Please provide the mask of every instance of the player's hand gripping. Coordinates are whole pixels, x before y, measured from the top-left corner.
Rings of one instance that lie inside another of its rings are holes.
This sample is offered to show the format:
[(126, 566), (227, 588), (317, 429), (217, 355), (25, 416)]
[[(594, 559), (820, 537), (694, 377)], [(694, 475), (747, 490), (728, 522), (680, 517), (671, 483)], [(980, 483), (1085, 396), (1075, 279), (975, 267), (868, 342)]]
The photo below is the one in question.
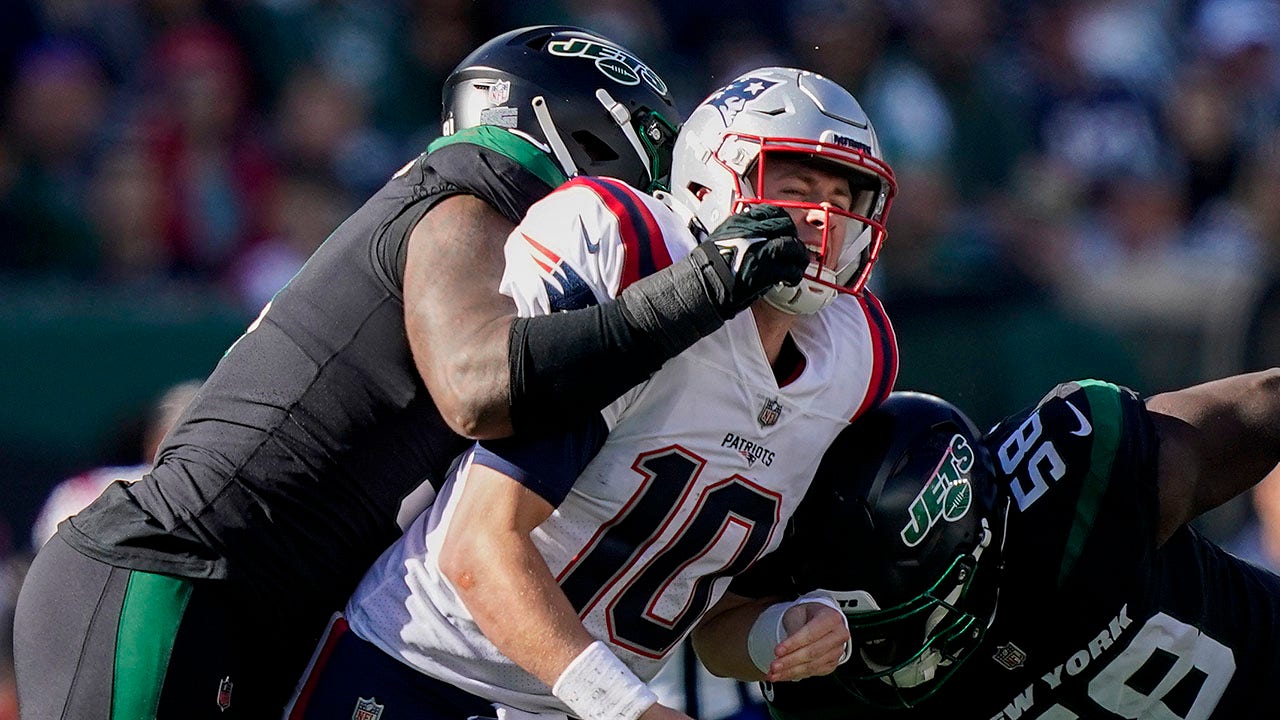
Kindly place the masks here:
[(766, 204), (754, 204), (725, 220), (694, 250), (704, 252), (720, 283), (717, 304), (721, 316), (727, 319), (744, 309), (777, 283), (795, 286), (800, 282), (810, 262), (809, 251), (799, 239), (794, 221), (783, 208)]
[(783, 624), (788, 636), (775, 648), (775, 658), (770, 666), (767, 679), (772, 682), (797, 680), (832, 673), (843, 658), (850, 637), (840, 613), (832, 608), (818, 603), (802, 603), (789, 608), (783, 617)]

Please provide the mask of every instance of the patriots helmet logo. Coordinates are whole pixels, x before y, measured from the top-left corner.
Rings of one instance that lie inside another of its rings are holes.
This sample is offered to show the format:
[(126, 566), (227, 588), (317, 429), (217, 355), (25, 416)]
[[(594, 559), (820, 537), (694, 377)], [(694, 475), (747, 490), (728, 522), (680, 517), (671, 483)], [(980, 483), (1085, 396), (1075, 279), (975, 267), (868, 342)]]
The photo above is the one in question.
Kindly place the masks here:
[(710, 97), (707, 102), (719, 110), (726, 126), (730, 125), (738, 113), (742, 111), (747, 103), (755, 99), (768, 88), (778, 84), (778, 81), (769, 80), (761, 78), (749, 77), (737, 81), (723, 88)]

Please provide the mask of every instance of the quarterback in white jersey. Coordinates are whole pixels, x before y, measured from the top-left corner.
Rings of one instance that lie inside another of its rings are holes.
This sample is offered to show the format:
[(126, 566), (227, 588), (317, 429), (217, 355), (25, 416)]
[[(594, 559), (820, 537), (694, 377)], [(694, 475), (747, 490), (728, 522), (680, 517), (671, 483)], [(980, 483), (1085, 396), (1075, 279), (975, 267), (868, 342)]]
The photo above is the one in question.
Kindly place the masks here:
[[(321, 718), (305, 706), (331, 704), (378, 713), (409, 684), (420, 696), (439, 692), (401, 677), (404, 667), (510, 711), (586, 718), (684, 717), (659, 705), (644, 687), (700, 619), (725, 599), (730, 580), (780, 543), (783, 528), (806, 490), (827, 445), (850, 421), (888, 395), (897, 371), (893, 331), (878, 301), (861, 287), (866, 272), (857, 273), (857, 292), (834, 292), (831, 280), (846, 272), (850, 256), (868, 264), (866, 248), (883, 238), (882, 218), (893, 181), (855, 167), (852, 173), (835, 172), (816, 150), (833, 144), (814, 141), (809, 152), (787, 151), (765, 165), (760, 152), (756, 195), (745, 212), (775, 212), (815, 252), (809, 280), (761, 300), (663, 366), (653, 377), (604, 409), (597, 422), (545, 435), (479, 443), (463, 456), (434, 503), (369, 570), (344, 612), (352, 635), (400, 662), (391, 671), (352, 682), (353, 661), (336, 670), (323, 666), (330, 657), (369, 652), (342, 650), (333, 638), (319, 652), (290, 718)], [(514, 299), (522, 316), (571, 309), (611, 299), (628, 285), (684, 257), (702, 238), (697, 212), (608, 179), (576, 178), (535, 205), (508, 239), (502, 291)], [(809, 629), (777, 646), (786, 652), (805, 644), (823, 673), (832, 669), (848, 636), (837, 611), (825, 608), (799, 618)], [(411, 712), (446, 718), (440, 703), (470, 704), (432, 697), (416, 703)], [(817, 78), (790, 70), (770, 84)], [(793, 677), (814, 673), (798, 658)]]

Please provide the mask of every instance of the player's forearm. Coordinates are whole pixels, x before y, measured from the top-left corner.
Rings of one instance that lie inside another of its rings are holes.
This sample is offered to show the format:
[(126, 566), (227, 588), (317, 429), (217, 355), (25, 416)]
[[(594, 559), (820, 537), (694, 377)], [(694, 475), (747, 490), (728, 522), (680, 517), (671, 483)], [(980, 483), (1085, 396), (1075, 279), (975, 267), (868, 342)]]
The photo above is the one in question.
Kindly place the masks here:
[(591, 720), (621, 719), (654, 720), (688, 720), (687, 716), (658, 704), (656, 695), (602, 643), (589, 636), (531, 542), (517, 535), (497, 536), (476, 545), (491, 562), (474, 563), (471, 570), (455, 577), (455, 586), (481, 630), (499, 651), (546, 684), (574, 715)]
[(594, 640), (583, 626), (555, 581), (544, 561), (527, 537), (521, 538), (517, 533), (495, 536), (481, 535), (463, 551), (470, 560), (449, 573), (460, 597), (483, 633), (504, 654), (550, 687), (574, 658)]
[(753, 664), (747, 649), (747, 637), (753, 624), (763, 610), (772, 604), (772, 600), (753, 600), (727, 595), (695, 626), (691, 636), (694, 651), (707, 670), (716, 676), (733, 678), (750, 682), (759, 681), (765, 678), (764, 673)]
[(439, 554), (439, 566), (486, 637), (506, 656), (551, 687), (572, 660), (593, 641), (556, 582), (550, 570), (531, 538), (531, 532), (549, 517), (553, 510), (551, 504), (507, 475), (478, 463), (472, 465), (454, 500), (454, 512)]
[(1162, 514), (1162, 541), (1185, 522), (1243, 492), (1261, 480), (1280, 460), (1280, 370), (1273, 369), (1218, 380), (1149, 398), (1146, 405), (1155, 415), (1161, 441), (1159, 468)]

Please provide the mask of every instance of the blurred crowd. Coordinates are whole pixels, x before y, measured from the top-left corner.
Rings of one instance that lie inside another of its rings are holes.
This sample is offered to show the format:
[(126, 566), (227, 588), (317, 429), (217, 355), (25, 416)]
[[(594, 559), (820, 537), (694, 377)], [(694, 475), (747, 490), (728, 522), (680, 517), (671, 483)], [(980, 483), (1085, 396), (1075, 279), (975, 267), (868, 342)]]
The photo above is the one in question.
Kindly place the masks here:
[(872, 115), (903, 186), (879, 283), (884, 295), (965, 291), (1005, 293), (1024, 284), (1050, 291), (1074, 311), (1175, 322), (1209, 322), (1270, 264), (1280, 212), (1270, 200), (1280, 178), (1278, 143), (1280, 8), (1270, 0), (1022, 0), (823, 0), (775, 1), (577, 0), (514, 3), (470, 0), (11, 0), (0, 11), (0, 88), (4, 100), (0, 134), (0, 274), (62, 276), (95, 283), (152, 283), (172, 279), (211, 283), (249, 309), (262, 305), (339, 221), (438, 133), (440, 82), (469, 49), (498, 31), (533, 22), (570, 22), (597, 29), (629, 46), (669, 79), (686, 110), (725, 77), (760, 64), (793, 64), (820, 71), (852, 89)]
[[(1279, 9), (1271, 0), (1022, 0), (828, 0), (770, 1), (584, 0), (514, 3), (470, 0), (12, 0), (0, 8), (0, 230), (0, 274), (59, 276), (96, 283), (143, 284), (175, 279), (212, 284), (247, 309), (260, 307), (343, 217), (437, 134), (442, 78), (469, 49), (497, 32), (528, 22), (569, 22), (595, 28), (626, 43), (669, 79), (685, 109), (727, 76), (760, 63), (795, 64), (822, 72), (852, 89), (873, 116), (903, 188), (879, 282), (885, 295), (994, 289), (1001, 294), (1021, 282), (1050, 291), (1073, 311), (1170, 323), (1212, 323), (1239, 310), (1222, 299), (1252, 298), (1258, 276), (1268, 267), (1280, 214), (1269, 200), (1280, 176), (1277, 146)], [(1234, 339), (1228, 338), (1205, 349), (1220, 366)]]
[[(989, 353), (1010, 356), (989, 376), (1009, 385), (1034, 354), (1107, 353), (1112, 338), (1136, 371), (1126, 378), (1148, 391), (1280, 362), (1280, 36), (1280, 1), (1260, 0), (589, 0), (5, 0), (0, 15), (0, 286), (48, 277), (93, 287), (152, 288), (178, 282), (221, 296), (251, 318), (337, 224), (439, 133), (441, 81), (470, 48), (519, 24), (564, 22), (592, 28), (627, 45), (665, 77), (686, 113), (712, 88), (750, 67), (783, 63), (821, 72), (852, 90), (872, 117), (901, 188), (874, 283), (903, 335), (903, 380), (927, 385), (927, 370), (912, 376), (913, 349), (948, 368), (957, 348), (912, 341), (912, 326), (957, 346), (978, 336), (1019, 338)], [(1008, 410), (1035, 398), (1005, 396), (977, 380), (977, 394)], [(1002, 319), (986, 332), (956, 320), (994, 312)], [(0, 572), (0, 607), (14, 585), (12, 569)], [(1022, 326), (1009, 308), (1040, 308)], [(0, 720), (5, 718), (6, 680), (0, 672)], [(966, 364), (986, 362), (982, 350), (968, 350)]]

